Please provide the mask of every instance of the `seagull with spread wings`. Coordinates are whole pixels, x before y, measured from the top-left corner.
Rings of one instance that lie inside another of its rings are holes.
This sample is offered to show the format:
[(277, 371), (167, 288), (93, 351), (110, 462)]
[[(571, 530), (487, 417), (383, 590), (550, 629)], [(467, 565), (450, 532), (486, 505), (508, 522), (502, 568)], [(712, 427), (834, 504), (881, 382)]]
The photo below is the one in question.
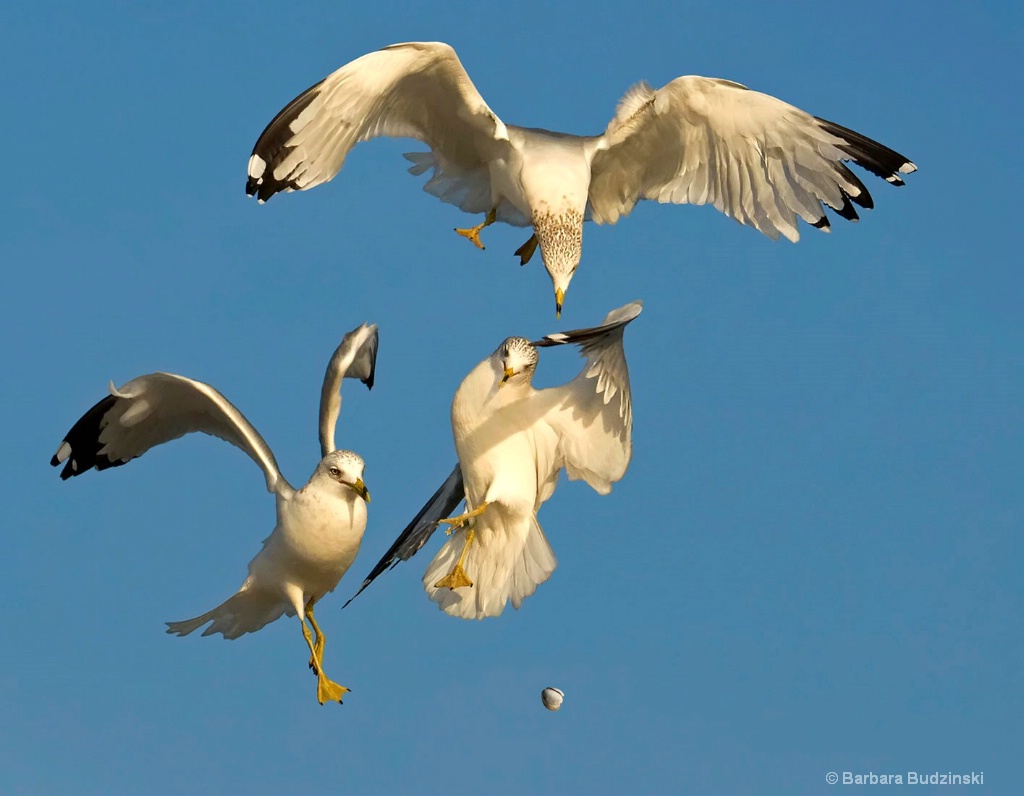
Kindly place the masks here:
[(332, 179), (340, 170), (350, 149), (358, 142), (382, 136), (415, 138), (430, 146), (430, 152), (407, 154), (413, 175), (433, 172), (424, 189), (467, 213), (486, 213), (479, 226), (455, 230), (482, 248), (479, 231), (496, 221), (533, 228), (532, 236), (515, 252), (524, 265), (538, 247), (554, 288), (557, 313), (580, 260), (584, 219), (611, 225), (643, 199), (680, 204), (709, 205), (773, 239), (799, 240), (798, 219), (829, 232), (825, 205), (849, 221), (859, 218), (853, 204), (870, 209), (874, 203), (864, 184), (845, 164), (852, 162), (898, 187), (916, 167), (908, 158), (856, 132), (732, 81), (696, 76), (681, 76), (656, 91), (644, 81), (627, 90), (603, 135), (581, 136), (506, 124), (487, 106), (450, 45), (436, 43), (399, 43), (355, 59), (296, 97), (277, 114), (258, 139), (248, 163), (247, 193), (263, 201), (282, 191), (304, 190)]
[(256, 631), (284, 614), (298, 617), (311, 655), (309, 665), (318, 678), (318, 702), (340, 701), (348, 689), (329, 679), (323, 672), (324, 635), (314, 617), (314, 604), (337, 586), (358, 552), (365, 528), (370, 497), (363, 480), (364, 460), (352, 451), (335, 449), (335, 430), (341, 406), (340, 388), (343, 377), (358, 378), (372, 389), (378, 343), (377, 326), (364, 324), (346, 335), (329, 362), (321, 394), (319, 429), (322, 458), (306, 485), (296, 490), (285, 480), (267, 443), (239, 410), (210, 385), (171, 373), (154, 373), (135, 378), (119, 389), (110, 384), (110, 395), (99, 401), (69, 430), (50, 463), (62, 467), (61, 479), (123, 465), (154, 447), (195, 431), (221, 438), (243, 450), (263, 470), (268, 490), (276, 496), (277, 525), (249, 566), (248, 575), (237, 593), (215, 608), (193, 619), (168, 623), (168, 633), (184, 636), (209, 623), (203, 635), (219, 633), (229, 640)]
[[(634, 302), (610, 312), (601, 326), (551, 335), (532, 343), (522, 337), (510, 337), (470, 372), (458, 388), (452, 404), (451, 421), (459, 463), (443, 485), (408, 526), (362, 584), (358, 593), (383, 571), (418, 552), (439, 524), (448, 524), (450, 537), (429, 565), (422, 581), (429, 597), (447, 614), (468, 619), (500, 615), (509, 600), (516, 609), (556, 569), (556, 558), (538, 522), (537, 509), (552, 496), (563, 468), (572, 480), (584, 479), (596, 492), (606, 495), (626, 471), (632, 452), (632, 399), (623, 344), (624, 328), (642, 312), (641, 302)], [(578, 344), (587, 362), (576, 377), (564, 385), (538, 390), (532, 386), (540, 346)], [(449, 516), (464, 499), (468, 510), (457, 516)]]

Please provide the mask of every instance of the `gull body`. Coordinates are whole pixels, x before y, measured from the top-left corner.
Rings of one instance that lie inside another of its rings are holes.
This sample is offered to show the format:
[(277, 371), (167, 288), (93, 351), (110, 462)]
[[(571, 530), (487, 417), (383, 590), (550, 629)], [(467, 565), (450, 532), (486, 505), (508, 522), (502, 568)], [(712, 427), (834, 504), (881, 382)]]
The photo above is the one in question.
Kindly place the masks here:
[[(571, 480), (583, 479), (601, 495), (625, 474), (632, 454), (632, 399), (623, 345), (623, 329), (642, 312), (638, 301), (610, 312), (601, 326), (550, 335), (532, 343), (523, 338), (509, 338), (467, 374), (454, 395), (450, 420), (459, 464), (364, 580), (358, 595), (382, 572), (419, 551), (441, 523), (451, 526), (450, 537), (428, 566), (422, 582), (429, 597), (448, 615), (469, 619), (500, 615), (509, 601), (517, 609), (552, 574), (558, 561), (537, 519), (537, 511), (553, 494), (563, 469)], [(564, 385), (538, 390), (531, 386), (540, 347), (579, 344), (586, 362), (579, 374)], [(456, 517), (449, 516), (464, 500), (468, 511)]]
[(357, 555), (366, 526), (367, 510), (362, 478), (364, 461), (351, 451), (336, 451), (323, 458), (307, 483), (301, 489), (293, 490), (282, 478), (276, 494), (276, 526), (248, 567), (248, 575), (237, 593), (215, 608), (193, 619), (168, 623), (168, 633), (184, 636), (209, 623), (203, 635), (219, 633), (230, 640), (258, 629), (282, 616), (303, 616), (307, 605), (314, 604), (334, 590)]
[(377, 346), (377, 327), (364, 324), (346, 335), (328, 365), (321, 395), (320, 420), (321, 459), (307, 483), (296, 491), (281, 474), (270, 447), (240, 411), (212, 386), (176, 374), (158, 373), (137, 377), (118, 389), (110, 384), (110, 395), (100, 400), (69, 430), (50, 463), (62, 467), (61, 478), (65, 480), (93, 469), (102, 470), (123, 465), (154, 447), (195, 431), (216, 436), (237, 446), (260, 466), (276, 503), (276, 526), (248, 567), (248, 575), (237, 592), (215, 608), (192, 619), (168, 623), (168, 633), (184, 636), (208, 624), (202, 635), (221, 634), (229, 640), (260, 629), (283, 615), (297, 616), (311, 654), (310, 665), (318, 679), (318, 701), (339, 701), (347, 690), (323, 674), (324, 637), (314, 617), (313, 606), (335, 588), (357, 555), (366, 526), (369, 495), (363, 480), (364, 461), (357, 453), (335, 449), (335, 429), (340, 409), (340, 387), (343, 377), (355, 377), (372, 387)]
[(858, 133), (729, 80), (683, 75), (657, 91), (644, 82), (632, 86), (621, 99), (614, 117), (601, 135), (583, 136), (505, 124), (485, 103), (451, 46), (436, 41), (395, 44), (353, 60), (295, 98), (270, 122), (255, 144), (248, 166), (247, 193), (265, 201), (278, 192), (309, 189), (336, 176), (354, 144), (380, 136), (409, 137), (426, 143), (431, 151), (407, 154), (414, 175), (432, 172), (424, 190), (468, 213), (486, 213), (485, 222), (459, 232), (481, 247), (479, 232), (494, 221), (533, 228), (533, 235), (515, 252), (525, 264), (538, 246), (553, 285), (558, 310), (581, 258), (584, 220), (614, 224), (641, 200), (709, 205), (774, 239), (799, 240), (798, 218), (828, 232), (827, 206), (849, 221), (858, 217), (853, 205), (872, 208), (871, 194), (844, 163), (852, 161), (896, 186), (917, 167), (902, 155)]

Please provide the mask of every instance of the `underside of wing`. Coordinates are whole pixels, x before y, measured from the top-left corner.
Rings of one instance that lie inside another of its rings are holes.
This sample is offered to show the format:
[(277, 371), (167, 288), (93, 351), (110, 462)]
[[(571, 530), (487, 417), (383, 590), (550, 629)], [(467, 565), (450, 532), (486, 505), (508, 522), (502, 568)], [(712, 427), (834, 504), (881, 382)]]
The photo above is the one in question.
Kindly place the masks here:
[(68, 432), (51, 461), (52, 466), (64, 465), (60, 477), (67, 479), (93, 468), (100, 470), (122, 465), (152, 448), (193, 432), (202, 432), (225, 440), (240, 448), (264, 470), (268, 490), (280, 493), (291, 488), (281, 475), (273, 455), (263, 438), (240, 412), (219, 392), (207, 384), (170, 373), (153, 373), (132, 380), (119, 389), (110, 386), (111, 394), (94, 405)]
[(612, 483), (620, 479), (625, 472), (631, 457), (632, 443), (632, 404), (628, 370), (623, 345), (624, 328), (641, 313), (643, 303), (636, 301), (612, 311), (601, 326), (549, 335), (533, 344), (537, 346), (568, 344), (578, 344), (586, 362), (578, 376), (565, 385), (540, 391), (546, 403), (545, 421), (557, 434), (556, 463), (564, 466), (570, 479), (583, 479), (598, 492), (604, 494), (610, 491)]
[(341, 387), (343, 378), (356, 378), (363, 382), (369, 390), (373, 387), (378, 346), (378, 330), (376, 324), (363, 324), (345, 335), (329, 362), (325, 373), (321, 394), (319, 428), (322, 457), (336, 450), (335, 432), (341, 406)]
[(264, 201), (278, 192), (306, 189), (332, 179), (340, 170), (350, 149), (358, 142), (381, 136), (414, 138), (423, 141), (452, 169), (470, 172), (484, 164), (501, 139), (508, 138), (504, 126), (483, 101), (451, 46), (440, 43), (410, 43), (393, 45), (353, 60), (294, 99), (276, 116), (259, 137), (249, 161), (246, 192)]
[(707, 204), (775, 240), (781, 235), (794, 242), (799, 238), (798, 218), (825, 231), (830, 227), (824, 205), (850, 221), (859, 218), (852, 204), (872, 208), (873, 200), (860, 179), (844, 164), (850, 160), (896, 185), (903, 185), (901, 176), (917, 169), (907, 158), (868, 138), (833, 123), (818, 119), (780, 100), (729, 81), (694, 76), (680, 77), (658, 91), (643, 83), (633, 87), (622, 100), (615, 118), (610, 123), (592, 163), (590, 205), (593, 221), (613, 224), (641, 199), (681, 204)]

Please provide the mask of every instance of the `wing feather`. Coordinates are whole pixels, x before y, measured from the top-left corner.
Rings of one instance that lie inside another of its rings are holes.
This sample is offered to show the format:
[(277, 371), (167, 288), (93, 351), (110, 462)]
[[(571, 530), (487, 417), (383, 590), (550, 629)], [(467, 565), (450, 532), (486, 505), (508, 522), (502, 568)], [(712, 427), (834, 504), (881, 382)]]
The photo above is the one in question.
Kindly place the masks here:
[(269, 124), (256, 142), (249, 162), (246, 192), (264, 201), (278, 192), (307, 189), (332, 179), (341, 169), (349, 151), (356, 143), (381, 136), (414, 138), (429, 144), (442, 167), (478, 176), (500, 141), (508, 138), (505, 126), (484, 102), (452, 48), (444, 43), (405, 43), (390, 46), (350, 62), (291, 101)]
[(358, 378), (371, 390), (373, 386), (378, 345), (378, 332), (376, 324), (363, 324), (345, 335), (328, 364), (323, 381), (320, 406), (319, 433), (322, 457), (336, 450), (335, 432), (341, 406), (340, 390), (343, 378)]
[(429, 539), (438, 526), (440, 520), (452, 516), (456, 508), (465, 498), (464, 484), (460, 467), (457, 463), (452, 472), (445, 481), (406, 527), (364, 580), (357, 592), (343, 605), (343, 609), (362, 592), (375, 579), (386, 570), (395, 566), (402, 560), (407, 560), (417, 553)]
[[(614, 481), (619, 480), (626, 471), (632, 453), (632, 404), (628, 370), (623, 345), (624, 328), (642, 312), (642, 302), (636, 301), (612, 311), (601, 326), (550, 335), (532, 344), (538, 346), (578, 344), (586, 362), (578, 375), (565, 385), (538, 391), (546, 405), (542, 421), (556, 432), (547, 444), (555, 449), (547, 452), (539, 451), (547, 437), (537, 434), (539, 482), (548, 484), (547, 497), (553, 489), (554, 478), (563, 466), (571, 480), (584, 480), (600, 494), (608, 494)], [(547, 473), (541, 471), (542, 462), (547, 462)]]
[(850, 220), (857, 220), (849, 200), (870, 208), (873, 200), (861, 181), (843, 163), (850, 160), (895, 185), (903, 185), (900, 175), (916, 171), (916, 166), (900, 154), (845, 127), (812, 116), (785, 102), (729, 81), (685, 75), (656, 91), (644, 82), (628, 90), (604, 134), (592, 164), (592, 179), (589, 200), (593, 221), (613, 224), (642, 198), (675, 203), (710, 204), (731, 217), (775, 240), (781, 235), (794, 242), (799, 238), (796, 216), (825, 229), (823, 203)]
[(155, 447), (193, 432), (201, 432), (220, 438), (238, 447), (257, 463), (264, 472), (268, 490), (283, 495), (291, 492), (292, 488), (282, 476), (272, 452), (262, 437), (239, 410), (210, 385), (174, 374), (158, 372), (133, 379), (117, 390), (111, 382), (110, 394), (91, 408), (68, 432), (51, 461), (52, 467), (65, 464), (60, 477), (65, 480), (94, 468), (100, 470), (122, 465)]

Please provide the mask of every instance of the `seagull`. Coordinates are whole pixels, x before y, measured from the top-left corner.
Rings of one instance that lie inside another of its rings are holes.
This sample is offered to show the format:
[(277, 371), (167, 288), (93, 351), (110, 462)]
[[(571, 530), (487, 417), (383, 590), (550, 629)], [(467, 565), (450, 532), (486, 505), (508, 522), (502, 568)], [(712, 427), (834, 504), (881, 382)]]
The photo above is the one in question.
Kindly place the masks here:
[(679, 204), (709, 205), (773, 239), (799, 240), (798, 218), (826, 232), (831, 229), (824, 205), (850, 221), (859, 219), (853, 204), (873, 208), (870, 192), (845, 164), (851, 161), (896, 186), (917, 167), (904, 156), (856, 132), (729, 80), (685, 75), (656, 90), (643, 81), (628, 89), (602, 135), (582, 136), (505, 124), (485, 103), (450, 45), (435, 42), (394, 44), (351, 61), (289, 102), (260, 134), (249, 159), (246, 192), (263, 203), (278, 192), (308, 189), (332, 179), (340, 170), (350, 149), (358, 142), (382, 136), (414, 138), (428, 145), (431, 151), (405, 154), (414, 175), (432, 172), (423, 189), (469, 214), (486, 214), (480, 225), (455, 230), (481, 248), (480, 231), (496, 221), (533, 229), (530, 237), (515, 253), (525, 265), (538, 247), (554, 288), (557, 315), (581, 257), (583, 221), (613, 225), (642, 199)]
[[(414, 555), (441, 523), (449, 526), (449, 538), (428, 566), (422, 582), (429, 597), (447, 614), (469, 620), (500, 615), (509, 600), (516, 609), (551, 575), (558, 562), (537, 520), (537, 511), (553, 494), (562, 469), (571, 480), (584, 480), (601, 495), (625, 474), (632, 454), (632, 401), (622, 337), (625, 327), (641, 313), (643, 303), (636, 301), (610, 312), (601, 326), (549, 335), (532, 343), (522, 337), (510, 337), (464, 378), (453, 399), (451, 418), (458, 463), (450, 476), (407, 527), (362, 584), (356, 597), (383, 571)], [(537, 390), (530, 385), (538, 362), (538, 347), (577, 343), (587, 361), (577, 377), (561, 386)], [(448, 516), (464, 499), (467, 511), (457, 516)]]
[(358, 378), (372, 389), (378, 341), (377, 326), (363, 324), (345, 336), (328, 364), (321, 395), (319, 430), (322, 458), (306, 485), (296, 490), (285, 480), (267, 443), (241, 412), (212, 386), (175, 374), (158, 372), (138, 377), (116, 389), (111, 381), (110, 392), (73, 425), (50, 462), (54, 466), (64, 465), (60, 475), (65, 480), (94, 468), (98, 470), (121, 466), (152, 448), (194, 431), (221, 438), (241, 449), (263, 469), (268, 491), (275, 494), (277, 524), (248, 568), (248, 574), (237, 593), (215, 608), (190, 620), (168, 623), (168, 633), (184, 636), (209, 623), (203, 635), (220, 633), (228, 640), (256, 631), (284, 614), (298, 617), (311, 656), (308, 664), (318, 678), (317, 701), (340, 701), (349, 690), (328, 678), (323, 671), (324, 634), (314, 618), (314, 604), (334, 589), (357, 555), (365, 528), (370, 495), (363, 480), (364, 461), (357, 453), (335, 448), (335, 430), (341, 406), (340, 388), (343, 377)]

